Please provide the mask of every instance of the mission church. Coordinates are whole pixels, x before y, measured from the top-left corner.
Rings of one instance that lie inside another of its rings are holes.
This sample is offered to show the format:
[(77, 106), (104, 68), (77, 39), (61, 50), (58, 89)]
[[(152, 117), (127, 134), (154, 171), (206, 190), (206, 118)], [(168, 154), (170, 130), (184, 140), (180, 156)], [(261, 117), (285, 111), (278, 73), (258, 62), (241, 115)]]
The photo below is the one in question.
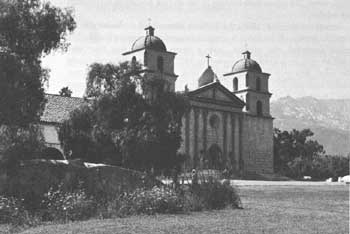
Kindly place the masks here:
[[(271, 94), (268, 87), (268, 82), (270, 74), (263, 72), (259, 64), (252, 59), (250, 51), (245, 51), (242, 58), (235, 62), (225, 75), (219, 78), (209, 64), (198, 80), (198, 88), (194, 90), (185, 90), (190, 102), (190, 109), (182, 119), (182, 143), (179, 151), (188, 155), (189, 159), (186, 163), (187, 168), (202, 168), (206, 167), (221, 168), (229, 167), (241, 172), (266, 173), (273, 173), (273, 119), (270, 113), (270, 100)], [(153, 27), (149, 26), (145, 29), (146, 35), (139, 38), (132, 45), (131, 50), (123, 53), (127, 61), (140, 61), (142, 68), (140, 72), (146, 79), (164, 79), (165, 87), (168, 91), (175, 92), (175, 83), (178, 77), (175, 73), (174, 64), (176, 53), (169, 51), (162, 40), (155, 35)], [(41, 123), (46, 143), (48, 147), (48, 152), (60, 151), (63, 156), (57, 133), (57, 126), (69, 117), (70, 112), (85, 102), (83, 98), (65, 97), (48, 94), (46, 106), (41, 119)], [(145, 87), (142, 91), (146, 97), (152, 98), (153, 92), (153, 87)]]

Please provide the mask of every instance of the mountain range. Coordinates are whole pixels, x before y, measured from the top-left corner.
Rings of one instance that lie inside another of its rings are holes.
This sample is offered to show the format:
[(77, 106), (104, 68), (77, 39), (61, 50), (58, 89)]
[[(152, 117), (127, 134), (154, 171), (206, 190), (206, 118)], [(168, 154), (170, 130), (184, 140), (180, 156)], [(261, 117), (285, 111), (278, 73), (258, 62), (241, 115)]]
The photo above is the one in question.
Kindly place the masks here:
[(306, 97), (294, 98), (287, 96), (271, 102), (271, 113), (274, 118), (274, 127), (283, 130), (287, 130), (289, 131), (293, 129), (301, 130), (307, 128), (311, 129), (314, 134), (313, 138), (323, 145), (327, 154), (338, 155), (348, 155), (350, 152), (350, 99), (317, 99), (313, 97)]

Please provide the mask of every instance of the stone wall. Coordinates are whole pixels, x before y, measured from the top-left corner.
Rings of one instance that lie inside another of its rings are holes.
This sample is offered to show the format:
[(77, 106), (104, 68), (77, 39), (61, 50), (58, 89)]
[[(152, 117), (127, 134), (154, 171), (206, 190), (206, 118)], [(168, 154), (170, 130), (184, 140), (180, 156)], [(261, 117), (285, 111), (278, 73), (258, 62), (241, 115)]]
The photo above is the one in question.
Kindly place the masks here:
[(242, 158), (244, 162), (244, 172), (263, 173), (273, 173), (273, 119), (271, 118), (257, 117), (246, 114), (243, 118), (242, 139)]
[(160, 182), (151, 178), (140, 172), (109, 165), (85, 163), (79, 160), (74, 160), (70, 161), (64, 160), (32, 160), (28, 161), (23, 161), (19, 167), (12, 171), (1, 170), (0, 175), (0, 193), (7, 192), (18, 195), (31, 193), (33, 197), (37, 197), (47, 192), (50, 187), (62, 183), (65, 189), (74, 188), (79, 182), (83, 182), (84, 186), (90, 194), (98, 194), (100, 192), (112, 196), (128, 190), (132, 190), (141, 186), (152, 187)]

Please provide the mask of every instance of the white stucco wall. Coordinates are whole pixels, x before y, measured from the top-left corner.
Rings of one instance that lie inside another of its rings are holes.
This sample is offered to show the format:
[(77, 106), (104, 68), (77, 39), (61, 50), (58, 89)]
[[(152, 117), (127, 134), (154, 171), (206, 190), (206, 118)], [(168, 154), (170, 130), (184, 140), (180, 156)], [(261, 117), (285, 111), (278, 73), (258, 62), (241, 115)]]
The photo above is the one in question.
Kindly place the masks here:
[(49, 147), (53, 147), (59, 150), (63, 153), (63, 149), (61, 147), (60, 142), (58, 136), (58, 130), (56, 126), (55, 125), (47, 124), (41, 124), (42, 133), (45, 140), (46, 145)]

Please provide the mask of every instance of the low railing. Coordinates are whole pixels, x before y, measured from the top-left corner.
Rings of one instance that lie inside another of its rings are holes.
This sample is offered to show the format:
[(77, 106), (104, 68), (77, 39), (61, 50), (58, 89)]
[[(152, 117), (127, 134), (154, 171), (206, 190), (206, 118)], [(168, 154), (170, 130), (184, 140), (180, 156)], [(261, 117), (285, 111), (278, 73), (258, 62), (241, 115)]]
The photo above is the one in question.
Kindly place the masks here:
[[(178, 177), (178, 184), (185, 184), (202, 183), (207, 182), (210, 180), (219, 180), (223, 179), (223, 175), (222, 175), (221, 171), (213, 169), (203, 169), (201, 170), (193, 170), (189, 172), (185, 172), (181, 173)], [(161, 177), (160, 179), (163, 183), (163, 184), (171, 186), (174, 184), (173, 179), (174, 178), (166, 177)]]

